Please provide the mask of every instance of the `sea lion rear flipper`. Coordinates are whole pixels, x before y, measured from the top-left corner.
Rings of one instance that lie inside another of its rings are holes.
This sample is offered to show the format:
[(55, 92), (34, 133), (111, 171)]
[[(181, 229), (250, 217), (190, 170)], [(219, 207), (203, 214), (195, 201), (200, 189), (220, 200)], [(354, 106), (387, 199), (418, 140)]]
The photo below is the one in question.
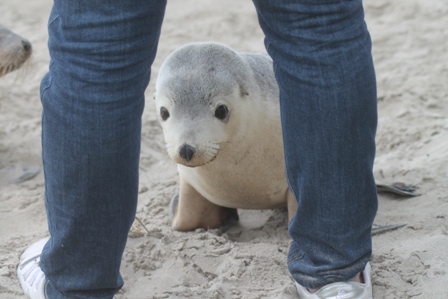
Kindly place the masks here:
[(401, 196), (414, 197), (422, 195), (415, 192), (418, 187), (414, 185), (407, 184), (399, 182), (396, 182), (390, 185), (380, 184), (376, 184), (377, 190), (377, 192), (384, 192), (393, 193)]

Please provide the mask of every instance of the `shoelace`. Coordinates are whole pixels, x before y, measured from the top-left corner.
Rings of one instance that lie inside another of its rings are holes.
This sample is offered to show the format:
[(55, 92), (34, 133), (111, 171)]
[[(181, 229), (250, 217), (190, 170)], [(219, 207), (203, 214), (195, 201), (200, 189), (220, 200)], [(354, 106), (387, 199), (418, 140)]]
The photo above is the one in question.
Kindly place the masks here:
[(39, 266), (40, 260), (40, 254), (34, 257), (30, 258), (27, 262), (23, 263), (20, 267), (20, 269), (24, 271), (23, 273), (24, 279), (28, 282), (30, 286), (36, 290), (37, 290), (40, 284), (45, 277), (44, 273), (42, 271)]

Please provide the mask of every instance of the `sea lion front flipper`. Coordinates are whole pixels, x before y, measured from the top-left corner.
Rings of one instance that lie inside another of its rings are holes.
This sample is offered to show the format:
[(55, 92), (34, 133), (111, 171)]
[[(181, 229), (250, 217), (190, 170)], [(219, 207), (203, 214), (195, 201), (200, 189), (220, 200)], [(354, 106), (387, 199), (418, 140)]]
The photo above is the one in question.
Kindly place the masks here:
[(235, 223), (235, 218), (236, 210), (219, 206), (209, 201), (198, 192), (180, 176), (179, 196), (175, 195), (171, 201), (172, 227), (174, 230), (185, 231), (193, 230), (197, 228), (202, 228), (206, 229), (219, 228), (222, 224), (226, 225), (225, 220)]

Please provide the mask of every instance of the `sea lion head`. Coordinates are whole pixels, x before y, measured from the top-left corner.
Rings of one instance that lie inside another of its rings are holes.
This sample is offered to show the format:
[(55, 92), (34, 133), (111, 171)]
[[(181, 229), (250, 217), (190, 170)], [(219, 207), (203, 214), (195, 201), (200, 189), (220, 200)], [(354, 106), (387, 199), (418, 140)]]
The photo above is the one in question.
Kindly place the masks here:
[(245, 114), (242, 108), (249, 95), (248, 86), (249, 76), (247, 66), (239, 54), (224, 45), (212, 43), (198, 43), (187, 45), (175, 51), (164, 61), (157, 78), (155, 98), (157, 111), (164, 133), (168, 154), (174, 162), (190, 167), (198, 167), (216, 160), (227, 143), (237, 142), (232, 138), (242, 124), (241, 120)]
[(32, 47), (29, 41), (25, 39), (14, 33), (5, 27), (0, 24), (0, 77), (5, 75), (19, 68), (27, 61), (30, 56), (32, 52)]

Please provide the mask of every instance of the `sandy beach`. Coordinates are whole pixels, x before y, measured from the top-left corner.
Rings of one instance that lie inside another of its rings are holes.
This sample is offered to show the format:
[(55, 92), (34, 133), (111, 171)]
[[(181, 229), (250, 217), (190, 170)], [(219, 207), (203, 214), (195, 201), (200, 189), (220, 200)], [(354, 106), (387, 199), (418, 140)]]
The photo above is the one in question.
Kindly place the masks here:
[[(444, 0), (366, 0), (365, 5), (366, 19), (373, 41), (373, 51), (378, 83), (379, 122), (377, 137), (377, 155), (373, 173), (378, 183), (404, 182), (417, 185), (422, 196), (406, 199), (392, 195), (380, 194), (378, 213), (375, 222), (379, 224), (408, 223), (405, 227), (373, 237), (372, 275), (374, 298), (441, 298), (448, 297), (448, 1)], [(178, 185), (177, 167), (168, 159), (153, 102), (154, 84), (160, 65), (170, 52), (189, 42), (212, 41), (224, 43), (241, 52), (264, 52), (263, 35), (259, 28), (256, 13), (251, 1), (171, 0), (168, 5), (157, 57), (153, 65), (151, 82), (146, 91), (146, 109), (144, 113), (140, 173), (140, 190), (137, 214), (149, 232), (136, 222), (130, 234), (121, 267), (126, 284), (116, 299), (209, 298), (249, 299), (264, 298), (287, 299), (298, 298), (286, 265), (289, 242), (286, 209), (255, 211), (250, 210), (240, 211), (240, 223), (223, 234), (218, 230), (198, 230), (186, 233), (172, 231), (169, 218), (169, 202)], [(32, 58), (25, 67), (0, 79), (0, 168), (33, 165), (41, 166), (41, 110), (38, 85), (48, 69), (49, 60), (46, 25), (52, 2), (48, 0), (1, 0), (0, 5), (1, 23), (31, 41), (34, 52)], [(21, 254), (27, 246), (48, 234), (44, 204), (44, 179), (42, 173), (20, 184), (10, 184), (0, 187), (0, 299), (24, 298), (16, 274), (16, 268)]]

